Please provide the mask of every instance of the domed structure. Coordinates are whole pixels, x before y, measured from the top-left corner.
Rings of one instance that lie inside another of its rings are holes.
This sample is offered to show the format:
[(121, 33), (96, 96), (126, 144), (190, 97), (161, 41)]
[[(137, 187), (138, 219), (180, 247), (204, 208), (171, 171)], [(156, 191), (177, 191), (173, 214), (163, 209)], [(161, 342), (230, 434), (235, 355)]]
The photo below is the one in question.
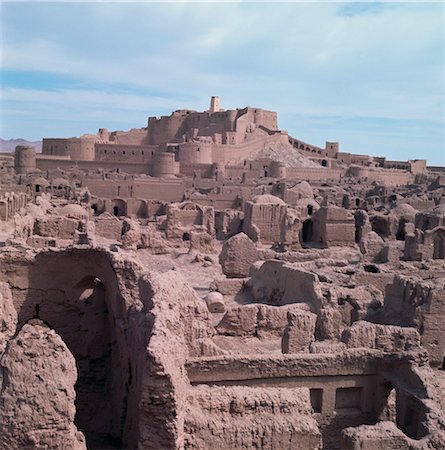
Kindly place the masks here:
[(50, 186), (50, 183), (45, 179), (41, 177), (37, 177), (39, 178), (34, 179), (32, 183), (33, 186), (37, 186), (37, 185), (44, 188)]
[(312, 188), (309, 183), (305, 181), (302, 181), (288, 189), (294, 192), (299, 194), (300, 198), (304, 198), (313, 199), (314, 197), (314, 193)]
[(83, 208), (79, 205), (75, 204), (70, 204), (65, 206), (61, 209), (60, 214), (64, 216), (69, 218), (73, 218), (81, 220), (85, 220), (88, 219), (88, 212)]
[(403, 217), (411, 220), (414, 221), (415, 216), (418, 212), (417, 210), (410, 205), (405, 203), (399, 205), (391, 211), (392, 213), (398, 217)]
[(254, 197), (252, 200), (253, 203), (258, 204), (271, 204), (286, 205), (286, 203), (281, 199), (280, 198), (273, 195), (267, 194), (262, 194), (264, 195), (259, 195)]
[(320, 209), (320, 205), (313, 199), (307, 198), (301, 198), (301, 199), (297, 201), (295, 206), (299, 207), (303, 207), (307, 209), (309, 215), (310, 215)]

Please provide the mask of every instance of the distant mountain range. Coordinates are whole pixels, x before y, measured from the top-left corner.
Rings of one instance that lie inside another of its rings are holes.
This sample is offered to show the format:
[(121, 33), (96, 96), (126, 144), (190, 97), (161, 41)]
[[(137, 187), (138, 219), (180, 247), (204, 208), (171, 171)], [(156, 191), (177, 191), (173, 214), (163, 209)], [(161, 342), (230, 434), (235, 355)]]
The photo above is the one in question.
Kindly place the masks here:
[(35, 147), (37, 152), (41, 152), (42, 146), (42, 141), (36, 141), (34, 142), (19, 138), (20, 139), (13, 139), (5, 140), (0, 138), (0, 152), (14, 152), (16, 146), (19, 145), (30, 145)]

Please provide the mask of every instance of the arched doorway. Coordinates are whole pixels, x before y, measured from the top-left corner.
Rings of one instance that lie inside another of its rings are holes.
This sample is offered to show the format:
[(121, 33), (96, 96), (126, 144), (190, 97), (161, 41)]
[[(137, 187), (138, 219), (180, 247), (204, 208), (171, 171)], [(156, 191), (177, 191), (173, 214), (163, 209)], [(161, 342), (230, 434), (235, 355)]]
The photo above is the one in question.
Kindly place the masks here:
[(313, 223), (311, 219), (307, 219), (303, 222), (302, 236), (302, 240), (305, 244), (312, 241), (313, 233)]
[(100, 279), (94, 276), (86, 276), (66, 291), (66, 299), (57, 306), (53, 301), (36, 306), (36, 315), (59, 334), (76, 360), (77, 374), (77, 380), (75, 385), (76, 395), (75, 405), (76, 409), (75, 423), (77, 427), (85, 436), (88, 448), (120, 448), (121, 439), (120, 430), (116, 430), (113, 425), (113, 404), (112, 379), (113, 367), (111, 361), (114, 344), (111, 337), (110, 322), (106, 299), (106, 288)]
[(396, 240), (399, 240), (404, 241), (405, 239), (406, 234), (405, 225), (407, 223), (406, 219), (402, 218), (401, 218), (399, 222), (398, 227), (396, 234)]
[(105, 288), (101, 280), (93, 276), (88, 276), (76, 284), (69, 294), (71, 303), (77, 306), (80, 317), (76, 334), (66, 333), (60, 334), (75, 358), (78, 372), (76, 386), (76, 399), (75, 403), (76, 409), (75, 424), (85, 435), (87, 442), (88, 448), (99, 448), (105, 444), (108, 448), (119, 448), (120, 442), (119, 437), (113, 435), (112, 424), (111, 393), (112, 389), (110, 375), (113, 368), (111, 364), (111, 354), (113, 345), (111, 341), (109, 315), (105, 297)]
[(124, 434), (125, 427), (131, 427), (134, 419), (127, 414), (127, 409), (133, 400), (129, 398), (128, 392), (131, 388), (133, 370), (127, 347), (127, 337), (124, 329), (117, 325), (124, 320), (123, 301), (115, 271), (107, 256), (100, 251), (92, 250), (71, 250), (54, 254), (40, 253), (30, 267), (27, 276), (30, 286), (23, 304), (18, 312), (20, 327), (32, 317), (40, 318), (61, 337), (76, 361), (77, 373), (75, 406), (76, 410), (75, 423), (79, 431), (85, 435), (88, 448), (118, 449), (131, 437)]
[(127, 206), (125, 201), (121, 199), (114, 199), (112, 201), (113, 215), (118, 216), (126, 216), (127, 214)]
[(433, 246), (434, 244), (433, 257), (435, 259), (445, 259), (445, 228), (439, 228), (434, 231), (433, 238)]
[(139, 200), (139, 199), (134, 201), (133, 208), (134, 213), (135, 213), (137, 218), (147, 218), (147, 205), (145, 201), (143, 200)]

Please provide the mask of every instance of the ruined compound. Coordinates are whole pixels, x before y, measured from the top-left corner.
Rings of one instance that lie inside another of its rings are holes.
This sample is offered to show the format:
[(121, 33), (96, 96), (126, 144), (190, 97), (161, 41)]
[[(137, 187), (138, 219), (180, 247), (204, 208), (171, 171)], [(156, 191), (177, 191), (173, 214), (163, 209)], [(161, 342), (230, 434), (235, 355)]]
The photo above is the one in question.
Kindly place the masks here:
[(257, 108), (221, 109), (218, 97), (212, 97), (208, 111), (177, 110), (169, 116), (149, 118), (146, 127), (77, 137), (44, 139), (41, 154), (31, 147), (18, 146), (14, 154), (0, 153), (0, 449), (194, 449), (409, 450), (445, 449), (445, 167), (430, 167), (425, 160), (401, 161), (342, 152), (338, 143), (327, 141), (324, 149), (302, 141), (279, 129), (277, 113)]

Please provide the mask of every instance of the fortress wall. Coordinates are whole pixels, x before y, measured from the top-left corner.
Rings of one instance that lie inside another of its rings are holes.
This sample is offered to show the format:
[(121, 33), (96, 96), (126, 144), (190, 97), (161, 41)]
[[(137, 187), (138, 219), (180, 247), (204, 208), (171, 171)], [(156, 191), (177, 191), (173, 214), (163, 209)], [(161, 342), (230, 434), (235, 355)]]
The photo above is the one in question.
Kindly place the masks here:
[(210, 124), (210, 120), (208, 114), (204, 112), (200, 113), (196, 112), (190, 112), (187, 116), (181, 127), (181, 132), (176, 134), (177, 138), (179, 134), (183, 134), (187, 132), (192, 135), (196, 135), (193, 132), (194, 129), (199, 130), (199, 135), (207, 135), (207, 133), (203, 133), (203, 131), (208, 129)]
[(235, 133), (236, 123), (236, 111), (220, 111), (211, 114), (207, 112), (201, 113), (195, 113), (197, 112), (190, 113), (184, 126), (184, 132), (187, 131), (192, 134), (192, 129), (199, 129), (198, 136), (209, 136), (213, 137), (216, 135), (224, 136), (223, 141), (225, 144), (228, 136)]
[(372, 170), (366, 167), (355, 166), (351, 166), (348, 170), (348, 175), (358, 178), (362, 178), (370, 182), (374, 181), (382, 184), (386, 186), (396, 186), (409, 184), (414, 181), (414, 175), (409, 172), (400, 170), (376, 169)]
[(226, 166), (225, 168), (225, 172), (226, 178), (242, 178), (243, 175), (246, 171), (246, 167), (230, 166)]
[(193, 129), (199, 129), (198, 136), (213, 136), (216, 134), (223, 135), (226, 133), (234, 132), (236, 127), (236, 110), (230, 110), (228, 111), (219, 111), (214, 113), (204, 112), (200, 113), (196, 112), (191, 112), (188, 116), (183, 128), (183, 132), (187, 131), (191, 133)]
[(263, 126), (270, 130), (278, 130), (278, 116), (276, 112), (271, 111), (259, 108), (246, 107), (237, 111), (237, 119), (244, 117), (249, 122), (255, 123), (258, 126)]
[(301, 151), (304, 156), (313, 156), (314, 152), (322, 156), (326, 156), (326, 152), (325, 150), (313, 145), (289, 136), (288, 140), (295, 148)]
[(236, 123), (237, 111), (235, 110), (230, 110), (225, 112), (225, 130), (228, 131), (234, 131), (235, 129)]
[(200, 173), (202, 178), (209, 178), (212, 176), (213, 170), (213, 164), (201, 164), (195, 163), (191, 164), (181, 163), (180, 166), (180, 173), (185, 175), (192, 176), (196, 173)]
[(299, 168), (287, 168), (287, 179), (298, 179), (310, 181), (312, 180), (317, 181), (322, 181), (333, 180), (338, 181), (344, 175), (344, 170), (340, 169), (336, 169), (310, 168), (303, 167)]
[(151, 164), (126, 163), (120, 162), (98, 161), (73, 161), (67, 158), (52, 158), (44, 157), (42, 158), (37, 154), (36, 163), (37, 168), (41, 170), (51, 170), (60, 168), (65, 170), (71, 168), (76, 167), (82, 170), (90, 170), (94, 171), (101, 170), (111, 171), (119, 169), (122, 172), (133, 174), (152, 174)]
[(340, 162), (348, 164), (351, 164), (352, 160), (352, 155), (349, 153), (342, 152), (338, 152), (337, 154), (337, 158)]
[(36, 154), (36, 162), (37, 160), (48, 161), (70, 161), (72, 165), (73, 164), (75, 163), (72, 161), (70, 156), (49, 155), (38, 154)]
[(194, 112), (189, 115), (185, 124), (188, 132), (194, 128), (199, 129), (199, 135), (209, 136), (215, 133), (222, 133), (225, 129), (225, 124), (226, 118), (224, 112), (219, 112), (211, 114), (207, 112), (197, 113), (199, 112)]
[(210, 194), (200, 197), (196, 197), (190, 198), (193, 202), (201, 206), (209, 206), (213, 207), (217, 211), (223, 211), (227, 209), (238, 209), (240, 205), (238, 200), (233, 195), (227, 194), (223, 195), (219, 194)]
[(94, 160), (95, 153), (94, 152), (95, 138), (70, 138), (66, 139), (52, 138), (44, 138), (42, 142), (42, 154), (64, 156), (70, 156), (72, 160), (86, 161), (90, 161)]
[(147, 128), (142, 128), (140, 129), (132, 129), (128, 131), (116, 131), (112, 132), (110, 136), (110, 140), (115, 142), (116, 144), (129, 145), (142, 145), (146, 143), (147, 135)]
[(386, 160), (384, 163), (383, 167), (387, 169), (394, 169), (405, 170), (409, 171), (411, 167), (410, 163), (406, 161), (396, 161)]
[(351, 163), (354, 164), (362, 165), (366, 166), (370, 163), (372, 162), (372, 157), (371, 157), (367, 155), (361, 155), (351, 154)]
[(253, 109), (254, 122), (257, 126), (261, 125), (270, 130), (278, 130), (278, 117), (276, 112), (269, 111), (261, 109)]
[(159, 179), (135, 180), (120, 180), (87, 178), (83, 181), (88, 187), (92, 195), (104, 199), (125, 198), (149, 199), (153, 199), (171, 202), (177, 202), (183, 200), (187, 184), (181, 180)]
[(227, 138), (225, 142), (227, 144), (236, 144), (243, 143), (246, 134), (247, 128), (250, 124), (254, 122), (253, 115), (248, 113), (239, 117), (236, 121), (235, 134), (231, 136), (231, 133), (227, 133)]
[(138, 198), (160, 200), (170, 202), (179, 202), (184, 200), (184, 193), (188, 186), (181, 180), (155, 179), (151, 180), (137, 181), (134, 182), (134, 188), (133, 195)]
[(173, 113), (173, 116), (163, 116), (159, 119), (155, 118), (149, 118), (147, 134), (146, 144), (151, 145), (159, 145), (166, 142), (174, 141), (175, 137), (184, 126), (183, 126), (187, 118), (186, 114)]
[(400, 171), (394, 170), (376, 170), (374, 171), (369, 171), (368, 176), (368, 181), (376, 181), (383, 184), (387, 186), (394, 186), (410, 184), (414, 181), (414, 177), (411, 173), (407, 172)]
[(445, 171), (445, 166), (427, 166), (426, 169), (432, 172), (439, 172), (444, 173)]
[(136, 145), (108, 144), (95, 144), (95, 157), (96, 161), (123, 162), (131, 161), (132, 164), (148, 164), (152, 163), (154, 153), (158, 150), (158, 146), (150, 146), (146, 145), (142, 146)]
[(221, 163), (230, 163), (249, 158), (252, 153), (256, 153), (263, 149), (265, 145), (273, 143), (281, 139), (282, 135), (274, 135), (265, 137), (246, 142), (243, 142), (237, 145), (214, 145), (212, 158), (214, 162)]

